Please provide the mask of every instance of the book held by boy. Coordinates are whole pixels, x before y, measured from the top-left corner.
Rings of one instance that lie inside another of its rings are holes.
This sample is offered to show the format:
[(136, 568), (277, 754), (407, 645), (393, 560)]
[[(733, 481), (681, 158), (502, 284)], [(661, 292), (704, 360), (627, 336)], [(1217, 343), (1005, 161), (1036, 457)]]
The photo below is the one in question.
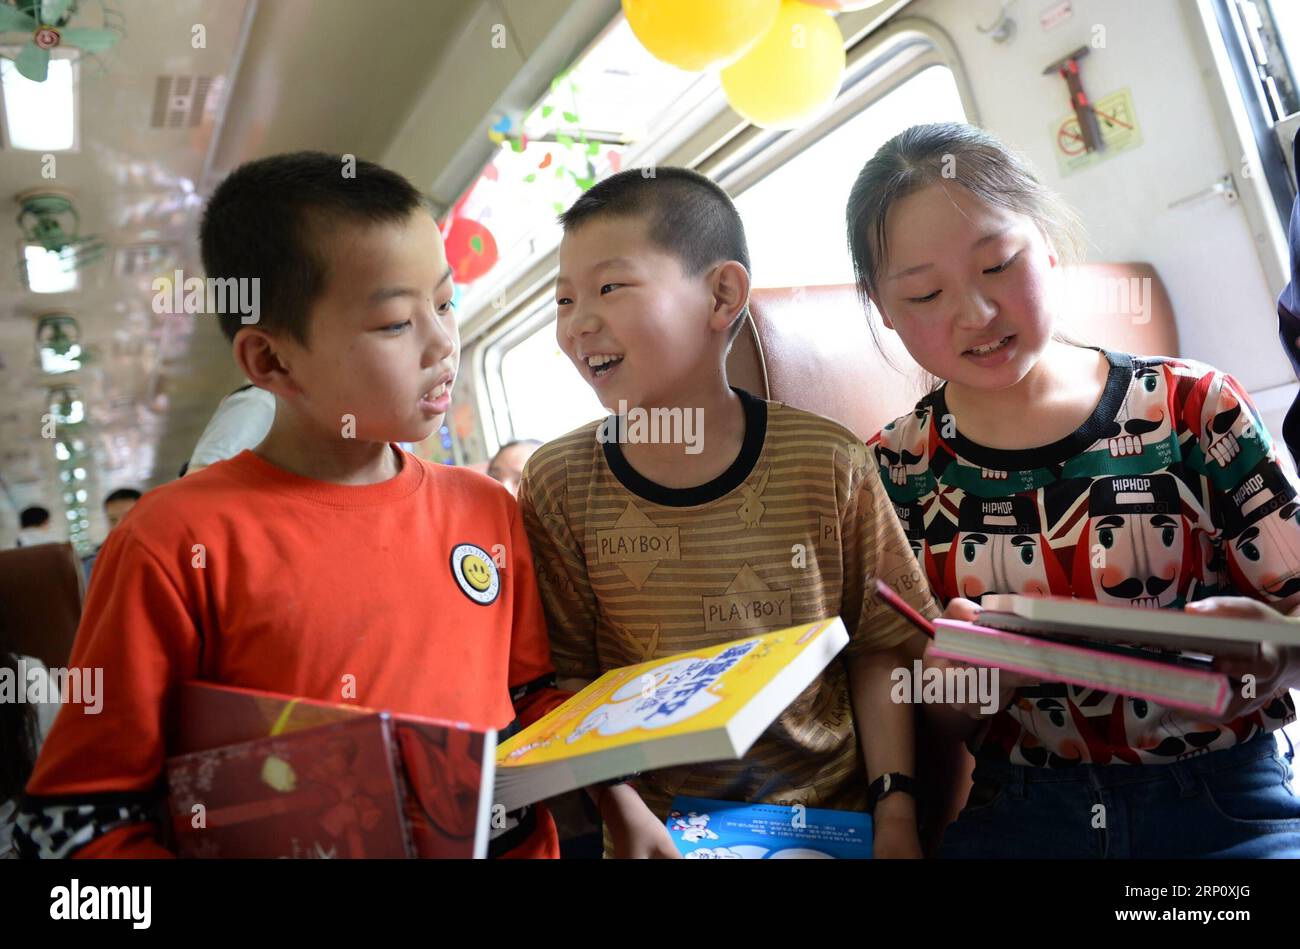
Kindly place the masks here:
[(183, 686), (166, 764), (171, 822), (179, 854), (184, 857), (484, 857), (486, 853), (496, 737), (492, 729), (194, 681)]
[(766, 804), (751, 804), (677, 796), (666, 822), (669, 834), (682, 856), (688, 859), (866, 859), (872, 856), (872, 818), (868, 813)]
[(741, 758), (765, 729), (825, 668), (849, 641), (842, 621), (837, 617), (652, 660), (606, 673), (562, 705), (498, 747), (495, 802), (509, 810), (565, 792), (632, 773), (691, 763)]

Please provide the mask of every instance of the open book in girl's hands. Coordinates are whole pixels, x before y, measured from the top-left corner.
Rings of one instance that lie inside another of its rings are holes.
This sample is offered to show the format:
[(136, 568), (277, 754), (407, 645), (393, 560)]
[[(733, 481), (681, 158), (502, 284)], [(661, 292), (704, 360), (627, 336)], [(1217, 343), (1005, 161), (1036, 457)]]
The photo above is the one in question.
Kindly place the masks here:
[(1035, 597), (1007, 594), (984, 595), (977, 623), (995, 629), (1078, 640), (1141, 645), (1156, 649), (1214, 656), (1255, 656), (1263, 642), (1300, 647), (1300, 622), (1278, 614), (1276, 620), (1245, 619), (1236, 617), (1199, 615), (1175, 609), (1154, 609), (1102, 604), (1094, 601), (1059, 597)]

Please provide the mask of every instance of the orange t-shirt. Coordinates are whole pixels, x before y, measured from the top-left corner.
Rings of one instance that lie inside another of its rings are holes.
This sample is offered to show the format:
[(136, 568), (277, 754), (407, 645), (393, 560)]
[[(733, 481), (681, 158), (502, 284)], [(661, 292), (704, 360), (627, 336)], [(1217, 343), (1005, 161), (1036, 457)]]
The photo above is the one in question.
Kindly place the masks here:
[[(446, 719), (504, 730), (516, 720), (526, 726), (559, 703), (527, 538), (513, 498), (500, 485), (474, 472), (429, 463), (395, 448), (403, 464), (395, 478), (372, 485), (348, 486), (316, 481), (281, 470), (249, 451), (147, 493), (106, 542), (99, 556), (69, 666), (103, 670), (101, 710), (93, 715), (86, 704), (65, 706), (49, 734), (24, 797), (18, 833), (44, 856), (166, 856), (151, 820), (163, 769), (168, 718), (181, 682), (194, 679)], [(554, 824), (543, 808), (536, 808), (509, 855), (558, 857)]]

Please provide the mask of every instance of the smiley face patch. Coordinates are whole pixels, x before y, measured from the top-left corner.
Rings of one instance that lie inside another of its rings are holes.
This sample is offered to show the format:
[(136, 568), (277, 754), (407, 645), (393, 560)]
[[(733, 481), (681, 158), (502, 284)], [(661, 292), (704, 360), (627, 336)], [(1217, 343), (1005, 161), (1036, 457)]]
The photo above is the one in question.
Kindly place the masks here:
[(453, 548), (450, 561), (452, 573), (460, 589), (473, 601), (481, 605), (489, 605), (495, 601), (500, 591), (500, 580), (498, 568), (488, 553), (481, 548), (472, 544), (460, 544)]

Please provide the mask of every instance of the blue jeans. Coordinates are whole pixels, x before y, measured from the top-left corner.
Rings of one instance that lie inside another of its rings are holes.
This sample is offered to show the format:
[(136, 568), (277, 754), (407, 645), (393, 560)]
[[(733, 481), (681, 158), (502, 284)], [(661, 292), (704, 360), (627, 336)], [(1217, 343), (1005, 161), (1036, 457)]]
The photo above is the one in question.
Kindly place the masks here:
[(972, 790), (965, 807), (944, 835), (940, 855), (946, 858), (1223, 858), (1300, 857), (1300, 799), (1290, 785), (1292, 755), (1280, 756), (1273, 734), (1262, 734), (1240, 745), (1170, 764), (1140, 765), (1081, 765), (1066, 769), (1035, 768), (977, 759)]

